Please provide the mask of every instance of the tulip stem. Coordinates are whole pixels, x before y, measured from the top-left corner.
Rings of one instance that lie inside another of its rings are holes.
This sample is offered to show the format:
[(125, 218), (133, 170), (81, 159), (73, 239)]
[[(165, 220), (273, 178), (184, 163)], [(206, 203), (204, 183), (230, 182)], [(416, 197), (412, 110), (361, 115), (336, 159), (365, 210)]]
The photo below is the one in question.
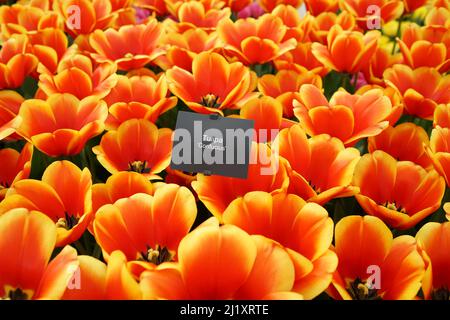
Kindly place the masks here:
[(396, 35), (395, 37), (393, 46), (391, 54), (394, 54), (396, 50), (396, 48), (397, 40), (395, 40), (401, 36), (401, 26), (404, 19), (404, 17), (403, 15), (399, 17), (398, 24)]

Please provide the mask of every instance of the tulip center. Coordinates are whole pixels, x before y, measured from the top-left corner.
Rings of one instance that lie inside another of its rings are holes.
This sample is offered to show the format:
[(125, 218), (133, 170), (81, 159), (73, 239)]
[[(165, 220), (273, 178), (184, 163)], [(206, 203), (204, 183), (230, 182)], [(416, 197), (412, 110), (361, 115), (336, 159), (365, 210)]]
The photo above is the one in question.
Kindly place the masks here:
[(130, 162), (128, 165), (128, 171), (133, 171), (139, 173), (149, 173), (151, 168), (147, 167), (147, 161), (133, 161), (135, 162)]
[(70, 213), (65, 212), (65, 217), (63, 218), (59, 218), (56, 224), (57, 227), (65, 228), (65, 229), (69, 230), (71, 229), (78, 223), (79, 219), (73, 215), (69, 214)]
[(401, 205), (397, 205), (395, 201), (393, 202), (386, 201), (383, 205), (384, 206), (388, 209), (396, 211), (403, 213), (406, 213), (406, 210)]
[(148, 247), (148, 249), (146, 253), (140, 253), (140, 258), (137, 260), (141, 260), (145, 261), (158, 265), (164, 262), (168, 262), (172, 260), (173, 256), (173, 254), (165, 247), (160, 247), (158, 244), (155, 249)]
[(1, 300), (28, 300), (31, 295), (24, 291), (20, 288), (12, 289), (14, 288), (7, 288), (5, 293), (6, 293), (4, 297), (0, 299)]
[(127, 53), (123, 56), (126, 58), (133, 58), (133, 54), (131, 53)]
[(5, 188), (9, 188), (10, 186), (8, 182), (4, 181), (5, 182), (0, 181), (0, 186)]
[(204, 96), (203, 95), (201, 102), (204, 106), (211, 108), (214, 108), (219, 107), (218, 100), (219, 98), (220, 97), (213, 94), (208, 94)]
[(309, 184), (314, 190), (317, 194), (321, 193), (321, 191), (320, 187), (316, 186), (312, 181), (308, 181)]
[(446, 301), (450, 300), (450, 291), (449, 289), (445, 287), (442, 287), (433, 291), (431, 296), (432, 300), (446, 300)]
[(366, 283), (362, 281), (358, 278), (357, 278), (352, 282), (350, 282), (349, 286), (348, 291), (354, 300), (381, 300), (381, 298), (378, 294), (378, 289), (375, 289), (371, 287), (371, 285)]

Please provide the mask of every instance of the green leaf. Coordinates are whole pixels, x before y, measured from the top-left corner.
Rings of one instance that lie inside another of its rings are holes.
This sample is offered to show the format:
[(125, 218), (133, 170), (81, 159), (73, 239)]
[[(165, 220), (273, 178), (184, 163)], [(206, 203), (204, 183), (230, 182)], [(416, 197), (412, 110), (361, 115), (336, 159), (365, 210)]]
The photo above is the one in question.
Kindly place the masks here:
[(16, 90), (26, 99), (33, 99), (38, 88), (38, 84), (36, 80), (30, 76), (27, 76), (24, 81), (24, 82), (21, 87)]
[(33, 153), (32, 157), (31, 164), (30, 178), (40, 180), (43, 174), (43, 173), (47, 167), (52, 161), (51, 162), (51, 157), (49, 157), (43, 153), (38, 149), (35, 147), (33, 147)]

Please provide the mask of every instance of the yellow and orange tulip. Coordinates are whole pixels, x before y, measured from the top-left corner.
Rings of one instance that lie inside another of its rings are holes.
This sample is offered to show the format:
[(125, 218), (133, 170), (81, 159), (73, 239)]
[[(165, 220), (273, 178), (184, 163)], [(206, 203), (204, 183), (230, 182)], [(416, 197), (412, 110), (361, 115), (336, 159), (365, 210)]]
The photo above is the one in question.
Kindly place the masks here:
[(420, 166), (408, 161), (398, 161), (388, 154), (378, 149), (371, 154), (364, 155), (356, 166), (353, 180), (353, 184), (360, 188), (360, 193), (355, 196), (359, 203), (368, 214), (378, 217), (394, 228), (401, 229), (409, 229), (437, 210), (444, 195), (445, 187), (445, 180), (434, 170), (427, 171)]
[(407, 122), (396, 126), (396, 127), (389, 126), (382, 132), (376, 136), (368, 138), (368, 149), (371, 154), (376, 150), (382, 150), (398, 160), (405, 161), (411, 161), (427, 169), (433, 166), (426, 152), (426, 148), (430, 146), (428, 135), (423, 128), (412, 123)]
[[(284, 299), (288, 296), (292, 299), (302, 299), (302, 296), (291, 291), (295, 281), (295, 268), (288, 254), (275, 242), (261, 236), (252, 236), (234, 225), (219, 226), (218, 222), (212, 218), (182, 239), (177, 254), (179, 262), (175, 264), (167, 263), (161, 265), (157, 268), (142, 273), (140, 285), (144, 299), (183, 299), (188, 300), (195, 299)], [(233, 260), (232, 264), (226, 263)], [(269, 273), (271, 277), (267, 277)]]
[(225, 44), (224, 48), (227, 54), (237, 58), (238, 60), (247, 65), (258, 64), (263, 64), (272, 61), (292, 49), (296, 47), (297, 41), (293, 38), (283, 41), (287, 28), (280, 18), (269, 14), (265, 14), (257, 19), (249, 18), (239, 20), (233, 23), (230, 19), (225, 19), (220, 22), (217, 29), (220, 38)]
[(64, 160), (54, 162), (45, 170), (41, 180), (26, 179), (15, 182), (13, 186), (9, 189), (6, 195), (5, 200), (0, 203), (0, 214), (14, 208), (25, 208), (42, 212), (50, 218), (57, 227), (57, 233), (56, 246), (62, 246), (74, 242), (82, 235), (91, 221), (93, 214), (92, 209), (91, 174), (87, 168), (82, 170), (72, 163)]
[(294, 101), (294, 113), (299, 120), (306, 133), (312, 136), (325, 133), (338, 138), (347, 146), (351, 146), (363, 138), (377, 135), (387, 127), (390, 121), (394, 123), (400, 116), (402, 110), (400, 106), (393, 106), (391, 101), (384, 93), (381, 89), (373, 89), (365, 92), (353, 94), (348, 93), (344, 90), (338, 91), (332, 96), (329, 103), (319, 88), (312, 85), (306, 84), (300, 88), (300, 99)]
[(194, 197), (188, 189), (174, 184), (164, 184), (156, 189), (153, 195), (140, 193), (118, 200), (112, 204), (106, 204), (97, 210), (94, 222), (94, 234), (107, 259), (114, 250), (120, 250), (125, 254), (128, 260), (140, 260), (152, 263), (156, 265), (173, 259), (175, 255), (180, 241), (189, 231), (195, 220), (197, 210)]
[(200, 199), (214, 216), (220, 220), (222, 219), (222, 214), (230, 203), (235, 199), (242, 196), (251, 191), (264, 191), (273, 194), (286, 192), (289, 184), (289, 180), (287, 174), (287, 165), (285, 160), (274, 155), (268, 146), (264, 144), (253, 143), (251, 148), (250, 161), (247, 178), (244, 180), (237, 178), (218, 176), (206, 176), (202, 174), (197, 174), (197, 180), (192, 182), (192, 186)]
[(168, 84), (164, 75), (157, 80), (150, 76), (145, 75), (128, 77), (120, 75), (117, 78), (117, 84), (113, 87), (111, 91), (104, 99), (109, 108), (109, 116), (106, 122), (107, 129), (116, 129), (124, 122), (130, 119), (143, 119), (155, 122), (161, 114), (175, 107), (177, 101), (177, 97), (168, 97)]
[(61, 299), (74, 273), (78, 268), (78, 263), (76, 250), (68, 246), (63, 249), (57, 256), (50, 261), (56, 240), (56, 228), (53, 222), (41, 212), (20, 208), (7, 211), (0, 216), (0, 231), (2, 235), (0, 239), (0, 297), (13, 300), (44, 299)]
[(115, 85), (117, 81), (117, 75), (115, 74), (117, 67), (111, 62), (106, 62), (95, 66), (89, 57), (79, 54), (75, 54), (70, 56), (65, 56), (59, 63), (55, 76), (44, 68), (40, 68), (39, 85), (40, 89), (48, 96), (57, 93), (69, 93), (75, 96), (80, 100), (89, 96), (95, 96), (99, 98), (105, 97)]
[(116, 63), (119, 70), (128, 70), (140, 68), (151, 62), (164, 53), (164, 50), (158, 46), (163, 30), (161, 24), (155, 19), (151, 19), (147, 24), (135, 25), (125, 25), (116, 30), (110, 28), (104, 31), (98, 29), (91, 33), (88, 41), (94, 50), (92, 54), (93, 59), (100, 63), (111, 61)]
[[(104, 128), (104, 122), (107, 117), (107, 108), (105, 103), (94, 96), (90, 96), (81, 100), (70, 94), (53, 94), (45, 100), (35, 99), (30, 99), (23, 102), (20, 108), (19, 115), (23, 120), (17, 132), (29, 141), (37, 148), (49, 156), (75, 155), (81, 152), (86, 142), (91, 138), (101, 133)], [(68, 112), (73, 117), (67, 117)]]
[(324, 204), (334, 198), (351, 196), (358, 191), (351, 183), (355, 166), (360, 158), (359, 150), (352, 148), (345, 148), (344, 144), (338, 139), (325, 134), (315, 136), (309, 139), (299, 125), (295, 125), (288, 129), (282, 129), (274, 143), (274, 148), (278, 150), (280, 156), (288, 160), (290, 165), (288, 172), (290, 182), (288, 192), (296, 194), (308, 201)]
[(370, 216), (347, 216), (336, 224), (335, 237), (335, 251), (339, 260), (338, 268), (328, 292), (336, 299), (355, 300), (414, 300), (422, 284), (426, 268), (417, 241), (411, 236), (405, 235), (394, 238), (391, 231), (380, 219)]
[(116, 130), (112, 130), (103, 135), (99, 145), (93, 148), (93, 151), (97, 156), (98, 161), (111, 173), (115, 173), (121, 171), (132, 171), (140, 173), (150, 179), (161, 179), (157, 174), (166, 168), (170, 162), (172, 144), (171, 142), (172, 130), (167, 128), (159, 129), (152, 123), (144, 119), (130, 119), (121, 124)]
[(0, 158), (2, 165), (2, 169), (0, 172), (0, 201), (4, 199), (9, 187), (13, 186), (13, 184), (17, 181), (28, 178), (31, 170), (32, 145), (28, 143), (25, 145), (20, 153), (14, 149), (8, 148), (0, 149)]
[(422, 247), (430, 261), (429, 275), (424, 279), (422, 288), (424, 294), (424, 298), (438, 300), (447, 300), (449, 295), (450, 278), (447, 271), (450, 266), (449, 250), (450, 230), (450, 222), (441, 223), (429, 222), (422, 227), (416, 234), (416, 240)]
[(242, 63), (238, 62), (228, 63), (225, 58), (216, 53), (202, 52), (193, 58), (192, 67), (192, 73), (176, 66), (166, 72), (166, 75), (170, 91), (185, 102), (188, 107), (197, 112), (204, 113), (222, 113), (222, 109), (229, 108), (237, 108), (236, 104), (245, 98), (256, 86), (256, 78)]
[(426, 119), (432, 119), (434, 111), (437, 105), (442, 103), (445, 104), (450, 102), (450, 75), (441, 76), (436, 69), (428, 67), (421, 67), (414, 70), (405, 65), (397, 64), (386, 70), (383, 75), (386, 83), (396, 89), (402, 96), (405, 109), (410, 114)]
[(314, 85), (320, 89), (322, 88), (322, 80), (320, 76), (310, 71), (303, 70), (303, 72), (298, 72), (291, 70), (279, 70), (276, 75), (267, 74), (258, 79), (258, 90), (265, 95), (276, 99), (283, 105), (283, 115), (288, 118), (292, 118), (294, 116), (293, 107), (293, 100), (300, 100), (300, 95), (299, 91), (301, 86), (305, 84), (310, 84)]
[(367, 65), (374, 54), (376, 49), (379, 36), (379, 32), (375, 30), (370, 31), (364, 34), (358, 31), (349, 31), (343, 30), (341, 26), (335, 24), (329, 31), (327, 37), (327, 45), (316, 43), (312, 43), (312, 51), (316, 58), (326, 67), (339, 72), (356, 73), (360, 71)]
[[(266, 192), (253, 191), (235, 200), (228, 206), (223, 215), (224, 224), (232, 224), (251, 234), (262, 235), (279, 243), (290, 257), (295, 268), (295, 282), (292, 290), (300, 294), (306, 299), (312, 299), (325, 290), (331, 282), (332, 276), (337, 266), (337, 258), (334, 252), (330, 250), (332, 239), (333, 223), (324, 208), (316, 204), (308, 203), (296, 195), (283, 193), (272, 195)], [(286, 233), (286, 227), (292, 232)]]
[(20, 137), (14, 133), (21, 123), (22, 119), (18, 115), (19, 110), (22, 103), (25, 99), (18, 93), (14, 91), (10, 90), (0, 90), (0, 141), (8, 137), (15, 139)]

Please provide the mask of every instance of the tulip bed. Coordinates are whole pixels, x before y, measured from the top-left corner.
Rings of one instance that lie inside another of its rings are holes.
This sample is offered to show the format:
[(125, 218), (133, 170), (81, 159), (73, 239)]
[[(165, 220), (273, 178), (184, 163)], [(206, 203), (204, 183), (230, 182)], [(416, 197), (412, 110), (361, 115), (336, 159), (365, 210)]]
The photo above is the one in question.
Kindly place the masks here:
[[(0, 299), (450, 299), (450, 288), (450, 128), (450, 5), (448, 0), (257, 0), (36, 0), (2, 1), (0, 16)], [(258, 160), (250, 164), (247, 179), (190, 173), (171, 169), (172, 137), (179, 110), (254, 120), (255, 129), (275, 130), (276, 134), (255, 136), (251, 146), (251, 154), (266, 154), (269, 163)], [(264, 173), (264, 167), (275, 168), (270, 174)]]

